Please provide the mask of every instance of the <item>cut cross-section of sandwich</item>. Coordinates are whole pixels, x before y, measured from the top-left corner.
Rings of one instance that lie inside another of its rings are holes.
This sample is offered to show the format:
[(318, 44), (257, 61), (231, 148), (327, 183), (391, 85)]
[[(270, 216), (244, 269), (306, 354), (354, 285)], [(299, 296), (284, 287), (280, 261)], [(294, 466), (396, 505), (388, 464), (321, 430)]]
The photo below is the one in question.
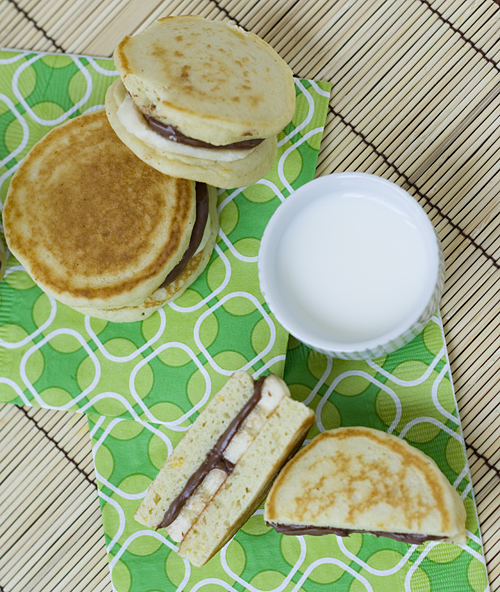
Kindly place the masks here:
[(315, 438), (286, 464), (274, 483), (266, 502), (264, 517), (267, 524), (284, 534), (298, 535), (302, 534), (319, 535), (332, 533), (343, 537), (355, 532), (387, 537), (403, 542), (419, 544), (428, 540), (464, 544), (466, 540), (465, 524), (466, 514), (463, 501), (433, 460), (401, 439), (381, 431), (363, 427), (351, 427), (326, 431)]
[(233, 374), (221, 391), (216, 394), (191, 427), (165, 463), (135, 515), (136, 521), (153, 528), (164, 528), (173, 540), (180, 543), (179, 554), (197, 566), (203, 565), (227, 542), (255, 511), (263, 500), (276, 475), (287, 460), (302, 444), (314, 420), (314, 413), (303, 404), (293, 400), (285, 383), (273, 374), (255, 381), (247, 372), (239, 371)]

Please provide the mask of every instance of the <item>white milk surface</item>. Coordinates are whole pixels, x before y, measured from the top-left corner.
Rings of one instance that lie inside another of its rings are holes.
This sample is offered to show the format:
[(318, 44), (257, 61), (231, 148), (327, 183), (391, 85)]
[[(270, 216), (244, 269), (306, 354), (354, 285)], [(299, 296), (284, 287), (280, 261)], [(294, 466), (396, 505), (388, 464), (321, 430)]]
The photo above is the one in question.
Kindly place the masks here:
[(421, 302), (431, 269), (430, 255), (424, 237), (408, 215), (387, 200), (363, 195), (332, 194), (319, 197), (301, 211), (286, 228), (277, 253), (277, 270), (279, 283), (282, 289), (281, 296), (292, 314), (317, 335), (330, 341), (351, 344), (377, 338), (396, 328), (415, 312)]

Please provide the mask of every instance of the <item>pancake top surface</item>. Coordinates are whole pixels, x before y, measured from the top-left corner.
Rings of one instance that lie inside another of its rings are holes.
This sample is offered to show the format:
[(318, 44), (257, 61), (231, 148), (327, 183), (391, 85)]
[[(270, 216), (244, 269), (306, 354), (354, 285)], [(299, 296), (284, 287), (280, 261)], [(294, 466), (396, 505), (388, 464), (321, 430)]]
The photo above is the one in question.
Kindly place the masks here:
[(141, 110), (161, 121), (177, 126), (184, 134), (215, 144), (225, 144), (251, 138), (264, 138), (278, 133), (289, 123), (295, 111), (295, 91), (291, 70), (269, 45), (257, 36), (227, 23), (210, 21), (197, 16), (182, 16), (162, 18), (134, 37), (125, 37), (115, 50), (114, 59), (125, 86)]
[(106, 308), (141, 301), (152, 292), (181, 257), (188, 244), (195, 214), (194, 183), (169, 177), (151, 168), (135, 156), (116, 136), (103, 110), (76, 118), (52, 131), (33, 147), (12, 179), (4, 211), (4, 226), (9, 247), (40, 287), (61, 301), (74, 306), (96, 305)]
[(399, 438), (368, 428), (341, 428), (322, 433), (292, 459), (278, 477), (266, 502), (265, 519), (277, 523), (405, 533), (465, 535), (465, 511), (460, 498), (432, 460)]

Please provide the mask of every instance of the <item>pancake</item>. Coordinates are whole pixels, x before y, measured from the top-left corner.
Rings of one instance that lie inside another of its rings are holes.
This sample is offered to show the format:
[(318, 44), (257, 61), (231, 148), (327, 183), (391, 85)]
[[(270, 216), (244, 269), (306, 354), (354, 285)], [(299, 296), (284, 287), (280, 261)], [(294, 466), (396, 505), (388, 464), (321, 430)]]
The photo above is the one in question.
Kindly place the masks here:
[(92, 307), (103, 309), (141, 305), (158, 287), (182, 257), (189, 243), (196, 212), (195, 182), (166, 176), (148, 166), (120, 141), (109, 124), (104, 109), (74, 119), (54, 129), (31, 149), (11, 181), (3, 213), (5, 235), (9, 248), (37, 284), (46, 292), (61, 302), (73, 307)]
[(216, 241), (219, 227), (217, 211), (217, 192), (215, 188), (208, 187), (210, 204), (208, 226), (207, 230), (208, 236), (202, 249), (191, 259), (178, 277), (166, 286), (158, 288), (139, 305), (110, 309), (101, 309), (89, 307), (74, 307), (79, 312), (92, 317), (101, 318), (115, 322), (132, 322), (146, 319), (163, 306), (180, 296), (202, 273), (209, 261)]
[(254, 183), (271, 169), (276, 153), (276, 136), (291, 120), (295, 111), (295, 89), (291, 70), (272, 48), (257, 36), (231, 24), (206, 20), (198, 16), (179, 16), (160, 19), (133, 37), (125, 37), (113, 53), (123, 87), (117, 82), (106, 98), (106, 109), (112, 126), (123, 141), (141, 158), (162, 172), (205, 182), (226, 188)]
[[(118, 117), (118, 110), (126, 95), (125, 89), (121, 81), (117, 79), (108, 90), (106, 96), (106, 110), (110, 123), (118, 136), (137, 156), (152, 167), (164, 174), (186, 178), (223, 188), (229, 188), (247, 186), (256, 182), (265, 176), (272, 167), (277, 154), (277, 136), (267, 138), (253, 150), (243, 158), (231, 161), (212, 160), (172, 152), (169, 146), (165, 147), (162, 143), (163, 138), (157, 138), (154, 145), (146, 142), (135, 134), (127, 130)], [(143, 119), (142, 115), (138, 114), (137, 119)], [(144, 119), (142, 126), (146, 125)]]
[(302, 443), (314, 420), (314, 413), (302, 403), (292, 400), (287, 386), (281, 379), (273, 375), (260, 378), (256, 383), (247, 372), (237, 371), (230, 378), (221, 391), (214, 396), (179, 443), (162, 468), (135, 514), (136, 521), (152, 528), (164, 528), (175, 543), (180, 543), (178, 553), (196, 566), (202, 566), (227, 542), (255, 511), (262, 501), (278, 471)]
[(403, 440), (380, 431), (362, 427), (351, 427), (326, 431), (315, 438), (292, 459), (285, 466), (275, 482), (266, 501), (264, 519), (279, 532), (292, 535), (301, 534), (321, 535), (333, 533), (344, 537), (354, 532), (384, 536), (400, 541), (417, 544), (430, 540), (461, 544), (466, 542), (465, 522), (466, 514), (463, 501), (432, 459)]
[(253, 138), (266, 138), (277, 134), (289, 123), (295, 111), (295, 92), (291, 70), (272, 48), (257, 36), (231, 24), (207, 20), (197, 16), (164, 17), (133, 37), (125, 37), (114, 51), (115, 64), (125, 86), (142, 112), (162, 122), (178, 127), (183, 134), (219, 146)]

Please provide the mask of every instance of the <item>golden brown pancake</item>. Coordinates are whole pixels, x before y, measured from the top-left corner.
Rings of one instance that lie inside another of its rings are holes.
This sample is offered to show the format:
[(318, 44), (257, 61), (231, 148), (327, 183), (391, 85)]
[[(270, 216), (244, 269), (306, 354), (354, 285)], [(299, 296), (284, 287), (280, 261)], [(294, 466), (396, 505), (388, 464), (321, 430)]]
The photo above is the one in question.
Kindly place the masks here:
[(75, 309), (83, 314), (116, 322), (132, 322), (146, 319), (156, 311), (181, 295), (202, 273), (210, 259), (217, 237), (219, 227), (217, 209), (217, 192), (215, 188), (208, 186), (209, 202), (209, 237), (203, 248), (196, 254), (192, 258), (178, 277), (166, 286), (158, 288), (139, 305), (108, 309), (101, 309), (93, 307), (75, 307)]
[(59, 301), (74, 307), (96, 307), (102, 309), (139, 305), (152, 294), (181, 258), (188, 245), (195, 217), (195, 184), (191, 181), (169, 177), (151, 168), (133, 154), (118, 138), (109, 124), (104, 109), (74, 119), (54, 129), (33, 147), (12, 179), (3, 213), (5, 233), (9, 248), (39, 286)]
[(409, 542), (432, 540), (465, 544), (465, 507), (459, 495), (432, 459), (396, 436), (366, 427), (348, 427), (326, 431), (317, 436), (290, 461), (285, 466), (277, 478), (266, 501), (264, 517), (266, 522), (285, 534), (335, 534), (346, 536), (351, 532), (365, 532)]
[(135, 36), (123, 38), (114, 53), (114, 60), (124, 85), (142, 111), (160, 121), (176, 126), (186, 135), (216, 145), (225, 145), (247, 139), (275, 136), (290, 122), (295, 110), (295, 91), (291, 69), (267, 43), (256, 35), (229, 23), (204, 19), (192, 14), (159, 19)]

